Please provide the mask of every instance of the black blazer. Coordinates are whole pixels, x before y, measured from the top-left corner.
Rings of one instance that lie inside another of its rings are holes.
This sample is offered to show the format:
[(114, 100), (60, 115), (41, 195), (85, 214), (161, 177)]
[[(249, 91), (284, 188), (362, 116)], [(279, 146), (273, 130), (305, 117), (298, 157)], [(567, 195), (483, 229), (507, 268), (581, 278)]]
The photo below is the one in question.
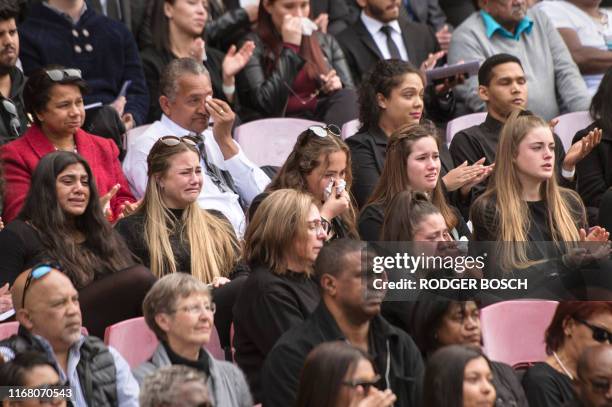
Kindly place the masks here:
[[(347, 61), (353, 75), (353, 80), (358, 84), (361, 80), (363, 75), (379, 60), (383, 58), (381, 53), (372, 37), (360, 18), (353, 25), (349, 27), (341, 33), (336, 36), (343, 50)], [(440, 47), (434, 32), (431, 28), (424, 24), (407, 21), (400, 18), (399, 23), (409, 60), (414, 66), (419, 67), (427, 58), (429, 54), (439, 51)]]
[(424, 23), (430, 26), (436, 31), (442, 29), (447, 20), (446, 16), (440, 5), (438, 0), (409, 0), (410, 11), (408, 13), (414, 21)]

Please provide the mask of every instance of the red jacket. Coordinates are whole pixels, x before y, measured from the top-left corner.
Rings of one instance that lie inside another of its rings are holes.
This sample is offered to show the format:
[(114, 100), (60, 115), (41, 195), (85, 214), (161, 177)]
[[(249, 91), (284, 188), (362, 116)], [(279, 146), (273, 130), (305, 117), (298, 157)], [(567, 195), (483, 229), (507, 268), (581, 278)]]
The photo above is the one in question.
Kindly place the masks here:
[[(40, 159), (45, 155), (56, 150), (53, 145), (37, 125), (32, 125), (22, 137), (0, 147), (0, 157), (4, 163), (5, 189), (5, 198), (2, 218), (5, 223), (9, 222), (17, 216), (24, 202), (30, 186), (31, 176)], [(88, 162), (95, 180), (100, 196), (104, 195), (117, 183), (121, 185), (119, 190), (110, 203), (114, 219), (119, 215), (119, 208), (122, 203), (135, 201), (121, 168), (118, 158), (119, 152), (117, 147), (112, 140), (93, 135), (79, 129), (74, 137), (78, 153)]]

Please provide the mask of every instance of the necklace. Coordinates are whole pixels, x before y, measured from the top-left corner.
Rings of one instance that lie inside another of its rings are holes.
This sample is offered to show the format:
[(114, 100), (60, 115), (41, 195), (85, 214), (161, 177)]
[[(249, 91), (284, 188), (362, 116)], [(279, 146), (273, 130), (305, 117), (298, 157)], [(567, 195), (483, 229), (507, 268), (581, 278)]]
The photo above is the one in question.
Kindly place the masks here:
[(553, 351), (553, 355), (555, 359), (565, 374), (572, 380), (574, 379), (573, 375), (572, 375), (562, 362), (558, 356), (556, 352)]

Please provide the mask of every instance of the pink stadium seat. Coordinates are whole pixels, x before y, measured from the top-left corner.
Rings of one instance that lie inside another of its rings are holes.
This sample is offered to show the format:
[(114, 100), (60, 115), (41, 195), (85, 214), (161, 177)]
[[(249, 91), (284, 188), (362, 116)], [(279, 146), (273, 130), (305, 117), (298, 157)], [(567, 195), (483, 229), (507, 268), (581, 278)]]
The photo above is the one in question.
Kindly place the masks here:
[[(113, 346), (126, 360), (132, 369), (149, 359), (154, 352), (159, 343), (154, 333), (148, 327), (143, 317), (139, 317), (126, 320), (107, 327), (105, 334), (104, 341), (108, 346)], [(225, 360), (224, 352), (220, 344), (218, 333), (214, 324), (209, 343), (206, 348), (216, 360)]]
[(143, 317), (137, 317), (114, 324), (106, 328), (104, 339), (106, 345), (114, 347), (126, 360), (131, 368), (135, 368), (150, 358), (158, 345), (158, 341), (154, 333), (148, 327)]
[(481, 311), (481, 322), (484, 351), (491, 360), (503, 362), (513, 366), (522, 365), (544, 360), (546, 356), (544, 338), (545, 331), (551, 321), (558, 303), (554, 301), (521, 300), (517, 301), (507, 301), (498, 303), (485, 307)]
[(19, 325), (19, 324), (16, 320), (11, 322), (0, 323), (0, 340), (2, 340), (8, 338), (13, 335), (17, 333)]
[(556, 133), (560, 138), (566, 152), (571, 147), (572, 141), (576, 133), (590, 125), (594, 121), (591, 117), (589, 111), (580, 111), (562, 115), (557, 117), (559, 121), (554, 129)]
[(291, 152), (299, 134), (312, 125), (325, 125), (319, 122), (301, 119), (287, 118), (272, 118), (253, 121), (237, 127), (234, 133), (234, 137), (243, 150), (246, 156), (254, 163), (259, 166), (269, 165), (281, 167), (290, 153)]
[(446, 132), (446, 141), (449, 146), (452, 139), (456, 133), (467, 128), (483, 123), (486, 117), (487, 112), (479, 112), (465, 115), (454, 119), (448, 122)]
[(357, 133), (361, 125), (359, 119), (355, 119), (346, 123), (342, 126), (341, 133), (341, 137), (344, 141), (345, 140), (350, 137)]

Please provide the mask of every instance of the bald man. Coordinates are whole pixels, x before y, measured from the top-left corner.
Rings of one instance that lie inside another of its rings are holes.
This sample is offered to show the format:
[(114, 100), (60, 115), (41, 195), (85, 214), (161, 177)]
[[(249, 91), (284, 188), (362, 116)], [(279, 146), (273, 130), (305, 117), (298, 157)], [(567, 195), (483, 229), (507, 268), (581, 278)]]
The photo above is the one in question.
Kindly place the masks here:
[(127, 363), (116, 350), (106, 347), (100, 339), (82, 335), (81, 312), (79, 302), (78, 293), (66, 275), (49, 265), (41, 264), (20, 274), (15, 281), (11, 291), (12, 298), (16, 313), (16, 318), (20, 325), (18, 333), (0, 343), (0, 353), (7, 359), (12, 359), (15, 354), (30, 350), (42, 351), (56, 367), (63, 383), (68, 381), (73, 391), (72, 401), (76, 407), (85, 407), (89, 405), (132, 407), (138, 406), (139, 389)]
[(586, 348), (581, 355), (577, 367), (577, 376), (574, 380), (578, 400), (568, 404), (564, 407), (612, 407), (612, 346), (609, 344)]

